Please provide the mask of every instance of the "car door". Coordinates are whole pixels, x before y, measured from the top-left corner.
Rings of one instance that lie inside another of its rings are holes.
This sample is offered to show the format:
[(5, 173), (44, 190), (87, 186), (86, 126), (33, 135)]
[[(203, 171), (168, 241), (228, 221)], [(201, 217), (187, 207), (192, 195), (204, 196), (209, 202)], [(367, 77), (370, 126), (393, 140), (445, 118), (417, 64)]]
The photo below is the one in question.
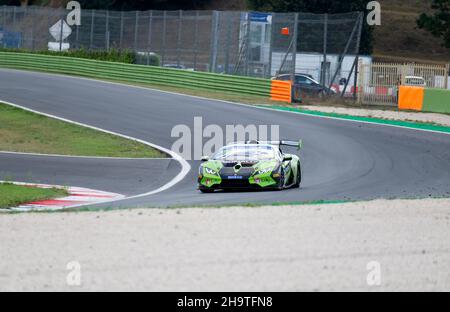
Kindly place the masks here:
[(318, 95), (316, 94), (320, 91), (317, 88), (316, 84), (310, 79), (308, 77), (301, 75), (297, 75), (295, 79), (295, 84), (299, 86), (303, 93), (304, 94), (311, 96)]

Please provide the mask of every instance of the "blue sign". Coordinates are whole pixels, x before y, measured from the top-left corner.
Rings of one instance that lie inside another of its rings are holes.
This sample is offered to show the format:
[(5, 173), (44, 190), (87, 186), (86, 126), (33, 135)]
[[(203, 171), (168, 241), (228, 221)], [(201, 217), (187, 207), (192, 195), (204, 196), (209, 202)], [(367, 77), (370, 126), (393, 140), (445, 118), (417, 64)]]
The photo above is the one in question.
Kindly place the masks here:
[(2, 29), (0, 29), (0, 46), (6, 48), (20, 48), (21, 46), (22, 38), (22, 34), (18, 32), (11, 32), (5, 31)]
[(249, 18), (251, 22), (267, 23), (271, 23), (272, 19), (272, 14), (268, 13), (251, 12), (250, 14), (249, 12)]

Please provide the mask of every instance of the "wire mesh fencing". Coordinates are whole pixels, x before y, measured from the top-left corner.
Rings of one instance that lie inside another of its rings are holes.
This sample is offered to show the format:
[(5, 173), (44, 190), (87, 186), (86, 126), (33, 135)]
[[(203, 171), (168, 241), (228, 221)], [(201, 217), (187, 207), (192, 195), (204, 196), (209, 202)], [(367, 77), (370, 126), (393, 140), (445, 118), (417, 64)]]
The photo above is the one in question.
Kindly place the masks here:
[(374, 63), (370, 64), (359, 64), (358, 91), (358, 102), (361, 104), (369, 104), (389, 106), (396, 106), (398, 102), (398, 96), (399, 86), (403, 85), (439, 89), (447, 89), (449, 77), (449, 65), (412, 64), (388, 63)]
[[(362, 13), (358, 12), (333, 15), (294, 13), (270, 13), (226, 11), (126, 11), (81, 10), (81, 25), (71, 27), (71, 34), (64, 40), (64, 48), (71, 49), (100, 50), (128, 50), (136, 52), (138, 63), (151, 65), (150, 58), (156, 56), (159, 60), (159, 65), (190, 70), (268, 78), (281, 74), (303, 73), (327, 86), (340, 85), (344, 80), (348, 86), (356, 82), (356, 67), (362, 24)], [(4, 48), (16, 48), (34, 51), (47, 50), (58, 38), (50, 34), (49, 29), (59, 21), (66, 18), (68, 10), (34, 6), (23, 7), (1, 6), (0, 11), (0, 46)]]

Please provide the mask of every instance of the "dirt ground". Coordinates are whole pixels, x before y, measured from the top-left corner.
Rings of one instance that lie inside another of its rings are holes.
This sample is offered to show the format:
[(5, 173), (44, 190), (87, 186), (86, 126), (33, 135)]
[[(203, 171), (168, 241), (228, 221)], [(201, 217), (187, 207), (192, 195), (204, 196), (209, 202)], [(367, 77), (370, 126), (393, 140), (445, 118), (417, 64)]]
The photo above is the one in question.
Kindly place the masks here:
[(253, 208), (151, 209), (123, 210), (107, 212), (0, 214), (0, 291), (115, 291), (119, 290), (172, 291), (358, 291), (450, 291), (450, 199), (427, 199), (423, 200), (380, 200), (369, 202), (321, 205), (288, 206)]

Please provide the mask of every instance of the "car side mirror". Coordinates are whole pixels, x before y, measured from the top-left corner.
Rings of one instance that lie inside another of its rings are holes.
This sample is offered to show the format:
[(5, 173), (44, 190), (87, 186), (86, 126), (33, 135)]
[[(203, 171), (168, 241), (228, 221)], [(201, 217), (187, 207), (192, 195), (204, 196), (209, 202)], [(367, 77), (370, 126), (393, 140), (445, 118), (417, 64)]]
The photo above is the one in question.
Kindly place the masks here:
[(201, 160), (202, 162), (206, 162), (210, 160), (209, 156), (202, 156)]
[(285, 155), (287, 156), (284, 156), (283, 161), (292, 161), (293, 159), (293, 157), (289, 155)]

